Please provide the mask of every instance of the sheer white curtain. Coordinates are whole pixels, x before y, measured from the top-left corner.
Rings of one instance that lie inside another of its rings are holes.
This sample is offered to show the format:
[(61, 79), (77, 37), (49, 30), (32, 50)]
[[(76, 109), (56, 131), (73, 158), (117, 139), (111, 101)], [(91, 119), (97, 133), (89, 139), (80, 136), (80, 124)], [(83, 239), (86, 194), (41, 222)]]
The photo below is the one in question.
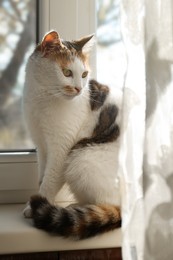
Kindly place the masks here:
[(146, 0), (146, 64), (147, 86), (147, 94), (146, 99), (147, 103), (146, 118), (146, 136), (145, 143), (144, 166), (144, 176), (145, 208), (145, 242), (144, 259), (157, 260), (173, 260), (173, 0), (162, 0), (158, 1), (152, 0)]
[(172, 0), (121, 0), (121, 17), (123, 38), (127, 56), (127, 70), (124, 87), (124, 100), (120, 157), (120, 176), (122, 192), (123, 238), (123, 260), (173, 260), (173, 254), (173, 158), (173, 53), (173, 4)]

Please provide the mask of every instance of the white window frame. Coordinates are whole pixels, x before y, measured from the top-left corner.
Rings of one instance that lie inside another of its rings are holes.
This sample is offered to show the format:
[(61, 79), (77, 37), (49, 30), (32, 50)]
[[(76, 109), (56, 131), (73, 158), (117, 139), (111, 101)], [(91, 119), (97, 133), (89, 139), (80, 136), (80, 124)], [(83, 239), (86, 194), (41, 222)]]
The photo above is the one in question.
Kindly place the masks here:
[[(91, 34), (96, 32), (96, 0), (39, 0), (39, 40), (41, 40), (45, 33), (50, 30), (53, 29), (57, 30), (62, 38), (67, 39), (76, 39), (81, 37), (85, 35)], [(0, 152), (0, 203), (23, 203), (27, 201), (31, 195), (38, 191), (38, 179), (37, 164), (36, 153), (33, 151), (27, 151), (25, 152), (14, 152), (6, 153)], [(96, 55), (94, 50), (94, 55), (92, 55), (92, 68), (96, 68)], [(93, 70), (93, 75), (95, 75), (95, 70)]]

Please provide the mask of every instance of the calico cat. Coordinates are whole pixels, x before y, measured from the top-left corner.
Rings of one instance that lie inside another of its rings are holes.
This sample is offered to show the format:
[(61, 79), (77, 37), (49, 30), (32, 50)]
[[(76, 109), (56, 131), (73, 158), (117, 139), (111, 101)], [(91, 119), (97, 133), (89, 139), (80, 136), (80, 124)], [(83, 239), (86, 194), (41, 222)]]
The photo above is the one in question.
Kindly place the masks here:
[[(80, 239), (92, 236), (119, 227), (121, 223), (120, 204), (120, 195), (119, 188), (116, 182), (118, 158), (120, 128), (121, 102), (121, 93), (115, 89), (111, 89), (107, 86), (99, 83), (95, 80), (89, 80), (89, 55), (91, 47), (93, 43), (93, 36), (91, 35), (75, 41), (68, 41), (62, 40), (56, 31), (48, 32), (28, 60), (26, 71), (26, 77), (23, 98), (23, 107), (27, 125), (33, 140), (37, 148), (38, 161), (40, 181), (40, 187), (39, 194), (32, 197), (29, 204), (24, 211), (25, 217), (33, 217), (34, 224), (37, 227), (65, 237), (72, 237), (76, 239)], [(75, 196), (79, 204), (65, 208), (54, 206), (54, 200), (56, 195), (65, 183), (69, 184), (70, 189)]]

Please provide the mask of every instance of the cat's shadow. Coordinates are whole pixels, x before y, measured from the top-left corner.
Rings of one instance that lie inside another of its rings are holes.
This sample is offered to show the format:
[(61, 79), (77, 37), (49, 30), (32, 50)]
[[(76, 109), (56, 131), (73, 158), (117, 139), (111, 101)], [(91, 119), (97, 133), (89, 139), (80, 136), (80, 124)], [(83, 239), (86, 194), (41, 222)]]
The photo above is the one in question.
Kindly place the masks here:
[(146, 73), (147, 85), (146, 98), (147, 100), (146, 113), (148, 119), (154, 112), (157, 106), (158, 100), (161, 96), (166, 91), (167, 87), (171, 81), (172, 76), (171, 71), (172, 61), (160, 58), (159, 55), (158, 45), (156, 40), (153, 40), (153, 41), (148, 49), (146, 59)]

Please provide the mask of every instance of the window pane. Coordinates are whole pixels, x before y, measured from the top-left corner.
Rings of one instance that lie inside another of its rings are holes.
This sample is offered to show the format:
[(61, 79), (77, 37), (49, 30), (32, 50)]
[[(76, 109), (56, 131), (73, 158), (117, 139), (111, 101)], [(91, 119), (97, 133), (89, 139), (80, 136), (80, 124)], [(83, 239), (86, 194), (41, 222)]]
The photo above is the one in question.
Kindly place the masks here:
[(120, 0), (97, 0), (97, 59), (97, 74), (98, 80), (108, 85), (109, 85), (121, 88), (123, 87), (123, 84), (126, 64), (125, 53), (122, 38), (120, 24)]
[(0, 149), (2, 150), (19, 149), (32, 148), (33, 146), (27, 133), (25, 128), (25, 124), (22, 115), (21, 99), (24, 82), (25, 65), (26, 61), (34, 46), (36, 41), (36, 0), (1, 0), (0, 3)]

